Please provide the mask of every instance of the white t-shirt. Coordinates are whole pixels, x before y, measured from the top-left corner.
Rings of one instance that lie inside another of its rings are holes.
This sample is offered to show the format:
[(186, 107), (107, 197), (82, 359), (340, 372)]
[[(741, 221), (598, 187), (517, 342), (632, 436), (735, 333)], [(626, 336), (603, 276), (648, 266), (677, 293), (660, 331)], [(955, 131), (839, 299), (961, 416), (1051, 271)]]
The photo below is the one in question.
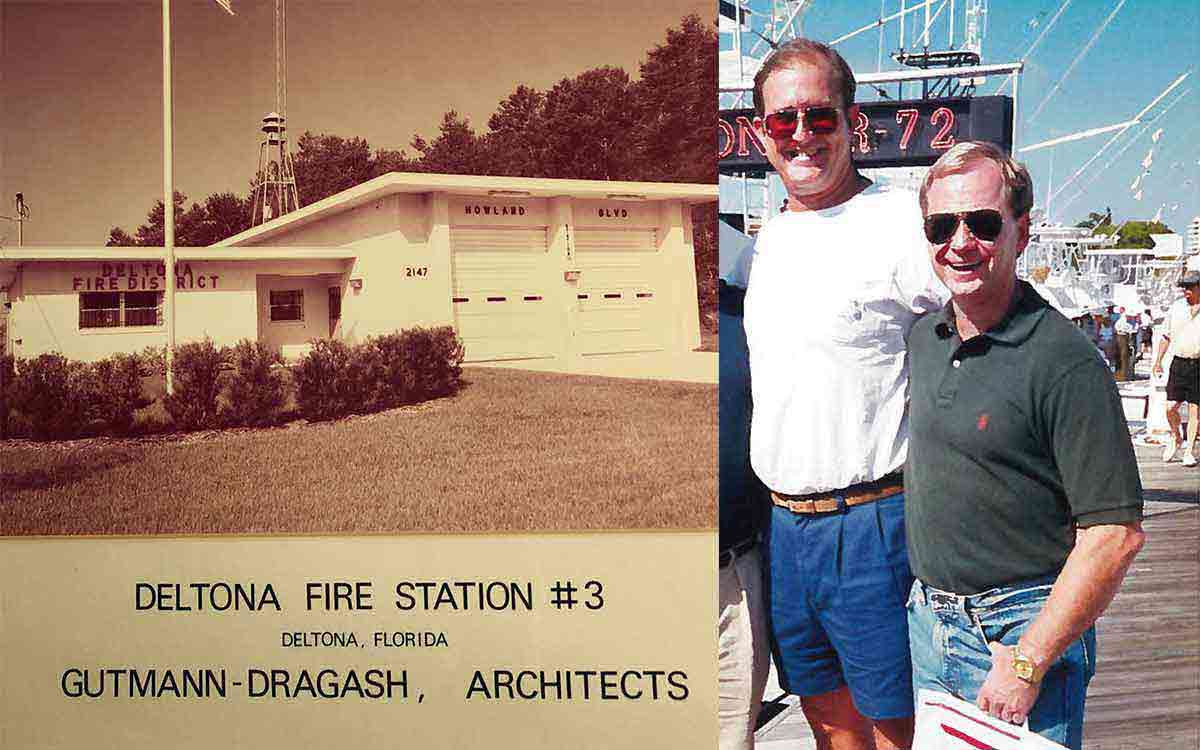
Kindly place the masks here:
[(915, 193), (874, 184), (845, 203), (827, 210), (782, 213), (772, 218), (758, 235), (745, 308), (745, 324), (750, 355), (753, 404), (751, 454), (753, 469), (768, 487), (784, 494), (804, 494), (834, 490), (881, 477), (901, 467), (906, 459), (908, 379), (905, 338), (918, 316), (939, 308), (949, 295), (932, 270)]
[(1179, 299), (1174, 302), (1169, 311), (1167, 335), (1170, 339), (1170, 352), (1172, 356), (1187, 358), (1200, 358), (1200, 315), (1193, 315), (1190, 307), (1185, 299)]
[(1128, 315), (1122, 314), (1115, 325), (1115, 332), (1119, 334), (1129, 335), (1137, 332), (1138, 328), (1138, 322)]

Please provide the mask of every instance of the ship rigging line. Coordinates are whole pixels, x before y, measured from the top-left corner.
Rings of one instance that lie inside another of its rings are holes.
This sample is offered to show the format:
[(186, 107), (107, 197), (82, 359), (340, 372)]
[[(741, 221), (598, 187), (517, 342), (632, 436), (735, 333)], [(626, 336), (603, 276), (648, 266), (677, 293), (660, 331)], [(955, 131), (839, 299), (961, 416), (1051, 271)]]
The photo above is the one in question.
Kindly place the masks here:
[[(1052, 194), (1051, 200), (1057, 197), (1070, 185), (1118, 139), (1133, 126), (1128, 125), (1119, 131), (1108, 141), (1064, 183)], [(1131, 122), (1135, 123), (1140, 122), (1143, 116), (1163, 99), (1171, 91), (1183, 82), (1189, 76), (1191, 71), (1187, 71), (1180, 76), (1171, 84), (1148, 105), (1132, 118)]]
[(941, 4), (927, 23), (926, 23), (922, 32), (915, 37), (918, 38), (925, 36), (927, 39), (927, 35), (934, 22), (947, 5), (948, 0), (942, 0)]
[(1067, 71), (1060, 77), (1029, 118), (1027, 122), (1033, 122), (1045, 106), (1061, 88), (1062, 82), (1072, 73), (1074, 69), (1095, 43), (1123, 6), (1128, 0), (1119, 0), (1117, 5), (1102, 24), (1093, 34), (1085, 46), (1068, 67)]
[(1182, 92), (1164, 108), (1144, 123), (1143, 128), (1123, 145), (1103, 167), (1090, 177), (1086, 183), (1064, 203), (1060, 205), (1060, 210), (1068, 206), (1085, 193), (1089, 186), (1131, 147), (1156, 121), (1167, 113), (1173, 106), (1190, 93), (1192, 89), (1187, 89)]
[[(926, 0), (926, 2), (911, 7), (887, 17), (877, 19), (873, 22), (856, 30), (842, 36), (828, 43), (831, 47), (867, 31), (880, 27), (891, 21), (932, 4), (935, 0)], [(904, 44), (903, 38), (900, 44)]]
[[(877, 56), (877, 72), (882, 72), (882, 59), (884, 50), (885, 36), (885, 29), (881, 24), (879, 27), (879, 36)], [(882, 18), (886, 10), (886, 0), (880, 0), (880, 10), (879, 17)]]
[[(808, 2), (801, 2), (796, 5), (790, 13), (782, 26), (784, 28), (789, 28), (798, 14), (807, 7)], [(759, 50), (764, 41), (772, 45), (772, 41), (760, 34), (757, 34), (760, 38), (751, 49), (748, 56), (752, 58)], [(780, 40), (773, 40), (775, 44)]]
[(1098, 135), (1115, 130), (1138, 124), (1138, 120), (1130, 120), (1103, 127), (1093, 128), (1021, 148), (1017, 153), (1024, 153)]
[[(1064, 0), (1055, 14), (1047, 24), (1043, 30), (1031, 45), (1019, 59), (1020, 62), (1025, 62), (1056, 23), (1062, 14), (1073, 0)], [(998, 94), (1010, 81), (1015, 79), (1015, 72), (1001, 80), (1001, 81), (992, 94)]]
[[(740, 27), (735, 27), (734, 34), (736, 43), (735, 48), (738, 52), (739, 80), (744, 83), (745, 78), (744, 61), (745, 57), (741, 53), (740, 37), (741, 33)], [(754, 33), (759, 37), (747, 56), (752, 58), (757, 54), (761, 46), (765, 42), (774, 49), (779, 40), (771, 40), (756, 31)], [(790, 28), (794, 20), (808, 5), (808, 1), (803, 1), (796, 4), (783, 24), (782, 28)], [(734, 106), (745, 106), (745, 90), (737, 94)], [(742, 0), (737, 0), (735, 12), (740, 13), (743, 6)]]

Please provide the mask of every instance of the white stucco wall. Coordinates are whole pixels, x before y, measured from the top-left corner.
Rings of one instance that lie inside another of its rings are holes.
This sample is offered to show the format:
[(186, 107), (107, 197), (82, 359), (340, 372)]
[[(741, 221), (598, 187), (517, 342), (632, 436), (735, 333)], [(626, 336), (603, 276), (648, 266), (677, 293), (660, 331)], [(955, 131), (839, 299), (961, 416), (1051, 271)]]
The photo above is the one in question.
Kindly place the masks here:
[(452, 323), (450, 303), (450, 266), (446, 243), (435, 244), (444, 232), (435, 227), (435, 216), (440, 213), (444, 228), (444, 199), (435, 194), (401, 194), (387, 197), (274, 235), (262, 243), (272, 246), (332, 246), (353, 248), (357, 257), (346, 275), (342, 291), (342, 317), (334, 335), (353, 344), (366, 338), (416, 326), (448, 325)]
[[(328, 289), (332, 284), (340, 285), (340, 278), (332, 277), (328, 280), (320, 276), (287, 276), (258, 274), (256, 279), (258, 307), (257, 318), (257, 339), (278, 351), (285, 345), (303, 345), (315, 339), (329, 338), (329, 318)], [(303, 311), (301, 320), (270, 320), (270, 291), (293, 291), (298, 290), (302, 292)]]
[(347, 279), (355, 282), (344, 290), (341, 336), (347, 341), (358, 342), (370, 336), (385, 334), (417, 326), (452, 325), (450, 302), (450, 269), (448, 253), (434, 244), (440, 232), (435, 231), (434, 216), (439, 212), (437, 196), (413, 194), (393, 197), (396, 208), (386, 232), (358, 238), (348, 243), (357, 256)]
[[(631, 304), (611, 293), (613, 313), (600, 323), (606, 344), (593, 352), (619, 352), (626, 327), (633, 345), (627, 350), (689, 351), (700, 343), (690, 208), (681, 199), (634, 200), (571, 197), (504, 197), (436, 191), (389, 194), (340, 210), (304, 218), (225, 248), (208, 249), (204, 252), (250, 256), (258, 259), (183, 261), (178, 262), (176, 343), (209, 338), (220, 346), (251, 338), (279, 347), (331, 336), (351, 342), (416, 326), (456, 325), (456, 315), (474, 315), (476, 351), (487, 360), (489, 329), (499, 338), (537, 340), (527, 353), (496, 343), (497, 358), (531, 356), (568, 360), (585, 355), (582, 330), (601, 318), (582, 312), (581, 294), (588, 291), (632, 293), (643, 285), (653, 290), (653, 301), (644, 293)], [(12, 308), (9, 318), (14, 353), (22, 358), (56, 350), (76, 359), (91, 360), (166, 344), (164, 325), (129, 328), (79, 328), (81, 291), (159, 290), (165, 283), (165, 270), (158, 262), (66, 259), (107, 257), (108, 248), (82, 254), (72, 250), (0, 263)], [(570, 280), (581, 264), (573, 249), (589, 230), (643, 232), (655, 229), (656, 247), (648, 252), (588, 251), (595, 263), (586, 280)], [(471, 304), (456, 302), (451, 236), (465, 228), (473, 230), (476, 247), (461, 261), (460, 277), (475, 273)], [(306, 317), (300, 322), (269, 321), (270, 290), (303, 289)], [(544, 229), (546, 251), (532, 254), (506, 244), (508, 238), (497, 236), (495, 250), (478, 230)], [(341, 315), (331, 332), (328, 304), (330, 286), (341, 290)], [(473, 297), (488, 297), (482, 310)], [(339, 253), (311, 252), (334, 246)]]
[[(164, 288), (165, 278), (158, 263), (42, 262), (24, 264), (10, 293), (13, 353), (20, 358), (58, 351), (73, 359), (95, 361), (119, 352), (137, 352), (149, 346), (165, 346), (167, 338), (165, 325), (127, 328), (79, 328), (81, 291), (152, 291)], [(346, 264), (339, 261), (281, 261), (263, 262), (241, 261), (197, 261), (177, 263), (176, 338), (178, 344), (210, 338), (218, 346), (231, 345), (244, 338), (254, 340), (259, 337), (257, 277), (261, 274), (280, 273), (307, 275), (330, 274), (340, 276)], [(312, 295), (321, 308), (312, 315), (321, 317), (321, 336), (327, 333), (327, 294), (324, 282), (319, 281), (321, 293)]]

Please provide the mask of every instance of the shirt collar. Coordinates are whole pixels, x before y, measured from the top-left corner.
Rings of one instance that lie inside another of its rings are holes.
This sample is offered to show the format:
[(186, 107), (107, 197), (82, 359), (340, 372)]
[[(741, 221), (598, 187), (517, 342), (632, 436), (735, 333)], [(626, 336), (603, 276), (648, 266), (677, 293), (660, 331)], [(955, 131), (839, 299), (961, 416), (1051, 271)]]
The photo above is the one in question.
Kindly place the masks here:
[[(1048, 308), (1048, 303), (1025, 281), (1018, 279), (1016, 283), (1016, 290), (1009, 308), (1004, 317), (992, 328), (982, 334), (993, 340), (1008, 344), (1017, 345), (1029, 338)], [(939, 313), (940, 319), (934, 329), (942, 339), (958, 333), (951, 301), (948, 301)]]

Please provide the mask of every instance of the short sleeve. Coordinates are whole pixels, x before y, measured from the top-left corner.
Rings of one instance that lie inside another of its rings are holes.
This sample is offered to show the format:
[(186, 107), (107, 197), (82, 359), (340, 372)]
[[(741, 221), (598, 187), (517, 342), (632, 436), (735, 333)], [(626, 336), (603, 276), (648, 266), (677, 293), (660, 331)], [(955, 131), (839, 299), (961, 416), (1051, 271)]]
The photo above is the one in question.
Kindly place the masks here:
[(1142, 519), (1143, 499), (1136, 458), (1116, 386), (1110, 373), (1098, 357), (1087, 357), (1072, 366), (1050, 386), (1043, 403), (1046, 429), (1055, 461), (1058, 467), (1071, 513), (1078, 527), (1132, 523)]

